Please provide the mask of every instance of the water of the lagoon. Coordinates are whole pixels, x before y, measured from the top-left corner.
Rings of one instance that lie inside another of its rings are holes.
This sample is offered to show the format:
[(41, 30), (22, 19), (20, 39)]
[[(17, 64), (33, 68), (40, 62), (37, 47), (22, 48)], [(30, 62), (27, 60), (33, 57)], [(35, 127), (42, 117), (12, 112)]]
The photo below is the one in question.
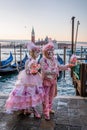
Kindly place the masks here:
[[(63, 75), (61, 79), (61, 80), (58, 81), (58, 95), (69, 95), (73, 96), (71, 95), (76, 95), (75, 90), (75, 89), (72, 83), (72, 79), (70, 75), (70, 71), (66, 71), (65, 78)], [(17, 75), (13, 75), (15, 74), (11, 75), (10, 75), (2, 77), (0, 75), (0, 94), (9, 94), (14, 87), (15, 87), (15, 83), (17, 79)], [(1, 51), (1, 59), (3, 60), (7, 58), (8, 58), (8, 57), (10, 53), (10, 50), (14, 55), (14, 49), (5, 48), (7, 49), (2, 48)], [(64, 51), (60, 49), (61, 50), (56, 49), (58, 50), (55, 50), (55, 54), (57, 53), (61, 55), (61, 56), (63, 59), (63, 55), (62, 55), (64, 52)], [(0, 41), (0, 42), (2, 45), (7, 43), (16, 42), (18, 43), (19, 41)], [(16, 60), (19, 60), (20, 58), (20, 53), (18, 49), (16, 49), (17, 57), (16, 55)], [(77, 44), (80, 45), (77, 47), (81, 48), (81, 46), (83, 46), (87, 48), (87, 43), (83, 43), (85, 42)], [(67, 64), (69, 60), (69, 56), (66, 56), (66, 62)], [(22, 57), (23, 59), (25, 52), (23, 49)], [(19, 42), (23, 43), (23, 41), (21, 41)]]
[[(64, 76), (62, 77), (60, 81), (58, 81), (58, 95), (75, 95), (75, 89), (72, 83), (72, 80), (70, 76), (70, 72), (68, 71), (66, 71), (66, 75), (64, 79)], [(17, 79), (17, 75), (16, 75), (12, 74), (14, 75), (3, 76), (5, 77), (0, 77), (0, 94), (9, 94), (14, 87), (15, 87), (15, 83)], [(3, 60), (7, 58), (9, 56), (10, 50), (14, 55), (14, 49), (6, 49), (2, 48), (2, 58)], [(16, 55), (18, 61), (20, 58), (20, 54), (19, 50), (16, 50), (17, 56)], [(56, 53), (63, 54), (63, 50), (55, 50), (55, 55)], [(25, 51), (23, 51), (22, 55), (22, 59), (24, 57)], [(66, 59), (67, 59), (66, 62), (68, 62), (69, 58), (69, 56), (67, 56)], [(63, 58), (63, 55), (60, 56)]]

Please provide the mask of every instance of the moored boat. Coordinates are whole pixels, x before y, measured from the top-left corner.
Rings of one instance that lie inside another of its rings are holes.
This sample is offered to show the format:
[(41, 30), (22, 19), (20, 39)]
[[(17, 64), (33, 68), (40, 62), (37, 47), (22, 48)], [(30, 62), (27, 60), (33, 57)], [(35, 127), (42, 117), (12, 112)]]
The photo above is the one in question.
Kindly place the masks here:
[(28, 58), (27, 53), (22, 61), (18, 61), (18, 62), (8, 66), (4, 68), (0, 68), (0, 76), (3, 76), (12, 74), (17, 73), (21, 70), (24, 69), (25, 65), (25, 63)]
[(0, 68), (4, 68), (10, 65), (13, 60), (13, 56), (11, 52), (10, 51), (10, 56), (5, 60), (0, 61)]
[[(61, 56), (57, 54), (57, 60), (60, 64), (61, 65), (65, 64), (64, 63), (63, 59), (60, 57)], [(58, 75), (57, 80), (60, 80), (62, 78), (63, 72), (61, 71), (59, 71), (59, 77)]]

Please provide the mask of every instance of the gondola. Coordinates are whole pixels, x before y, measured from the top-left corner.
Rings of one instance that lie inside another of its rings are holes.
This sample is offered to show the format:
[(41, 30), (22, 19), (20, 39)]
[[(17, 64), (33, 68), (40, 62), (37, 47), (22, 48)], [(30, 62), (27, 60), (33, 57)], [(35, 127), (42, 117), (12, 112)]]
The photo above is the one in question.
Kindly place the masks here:
[(3, 76), (17, 73), (21, 70), (24, 69), (25, 65), (25, 63), (28, 58), (27, 53), (22, 61), (18, 61), (18, 62), (11, 65), (7, 67), (3, 68), (0, 69), (0, 76)]
[(10, 51), (10, 55), (6, 60), (0, 61), (0, 69), (3, 68), (4, 68), (10, 65), (13, 60), (13, 56), (11, 52)]
[(19, 72), (18, 71), (18, 69), (11, 65), (5, 68), (1, 68), (0, 71), (0, 76), (10, 75), (11, 74)]
[(19, 61), (16, 62), (18, 63), (14, 63), (12, 66), (15, 68), (18, 68), (20, 70), (24, 69), (25, 63), (28, 58), (28, 55), (26, 53), (25, 56), (23, 60)]
[(41, 53), (38, 58), (38, 62), (37, 60), (38, 64), (39, 64), (42, 57), (43, 56), (42, 53)]
[[(58, 61), (60, 65), (64, 65), (64, 62), (62, 58), (57, 54), (57, 61)], [(63, 72), (61, 71), (59, 71), (59, 76), (57, 77), (57, 81), (58, 81), (62, 78)]]
[(63, 65), (64, 63), (63, 59), (57, 54), (57, 59), (60, 64)]

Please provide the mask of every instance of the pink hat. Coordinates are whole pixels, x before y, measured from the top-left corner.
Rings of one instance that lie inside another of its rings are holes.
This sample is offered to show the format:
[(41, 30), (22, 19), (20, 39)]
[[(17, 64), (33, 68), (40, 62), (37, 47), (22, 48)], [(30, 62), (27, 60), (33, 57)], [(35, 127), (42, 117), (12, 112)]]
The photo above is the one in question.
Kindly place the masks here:
[(54, 50), (54, 46), (53, 42), (50, 42), (44, 46), (43, 47), (42, 51), (43, 49), (43, 51)]
[(33, 42), (31, 42), (27, 44), (27, 49), (30, 51), (35, 50), (36, 51), (40, 51), (40, 47), (36, 46)]

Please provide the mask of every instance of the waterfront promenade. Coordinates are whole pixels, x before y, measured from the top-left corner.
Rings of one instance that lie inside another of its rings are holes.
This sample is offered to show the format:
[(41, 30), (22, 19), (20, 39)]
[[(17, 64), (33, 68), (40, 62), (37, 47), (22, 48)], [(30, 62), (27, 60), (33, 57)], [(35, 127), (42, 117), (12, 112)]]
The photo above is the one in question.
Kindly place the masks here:
[[(5, 113), (4, 105), (6, 100), (8, 96), (6, 95), (0, 95), (0, 130), (87, 130), (87, 98), (80, 97), (75, 96), (69, 97), (71, 96), (59, 96), (54, 99), (53, 108), (55, 110), (55, 114), (53, 115), (51, 115), (51, 120), (49, 121), (45, 121), (43, 114), (41, 119), (36, 119), (32, 116), (34, 115), (28, 116), (19, 115), (15, 114), (9, 115)], [(37, 109), (39, 109), (40, 113), (42, 113), (42, 108), (41, 106)]]

